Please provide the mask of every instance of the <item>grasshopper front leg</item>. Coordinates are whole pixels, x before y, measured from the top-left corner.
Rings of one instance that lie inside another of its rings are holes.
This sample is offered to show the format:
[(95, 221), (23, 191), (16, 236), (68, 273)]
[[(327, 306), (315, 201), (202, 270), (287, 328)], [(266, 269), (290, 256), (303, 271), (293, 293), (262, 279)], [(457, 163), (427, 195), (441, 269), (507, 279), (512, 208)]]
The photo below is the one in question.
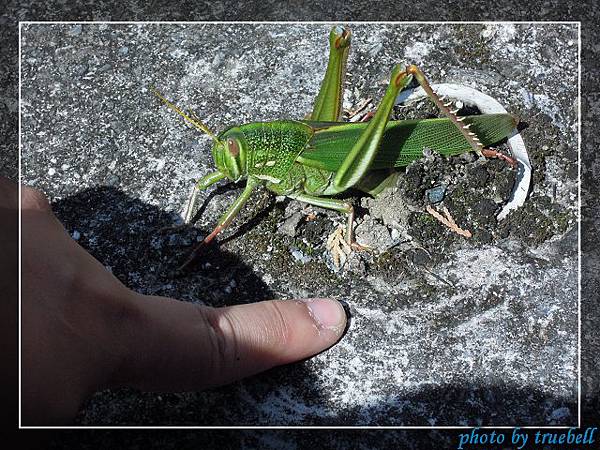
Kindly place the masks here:
[(197, 194), (200, 190), (204, 190), (213, 184), (225, 178), (225, 175), (218, 171), (216, 171), (208, 174), (196, 181), (188, 197), (187, 203), (183, 212), (183, 223), (176, 225), (172, 225), (164, 227), (159, 230), (159, 233), (167, 231), (171, 231), (183, 228), (190, 224), (192, 220), (194, 212), (194, 206), (196, 202)]
[(210, 234), (205, 237), (192, 251), (186, 261), (177, 270), (182, 270), (190, 264), (195, 258), (200, 249), (211, 242), (219, 233), (229, 226), (234, 219), (239, 213), (241, 209), (250, 197), (254, 189), (261, 182), (253, 177), (249, 177), (244, 190), (221, 217), (219, 220), (217, 225)]
[(221, 180), (225, 178), (225, 175), (218, 171), (207, 174), (199, 180), (197, 180), (193, 187), (190, 195), (183, 215), (184, 221), (184, 225), (187, 225), (191, 223), (195, 203), (198, 191), (206, 189), (210, 186)]

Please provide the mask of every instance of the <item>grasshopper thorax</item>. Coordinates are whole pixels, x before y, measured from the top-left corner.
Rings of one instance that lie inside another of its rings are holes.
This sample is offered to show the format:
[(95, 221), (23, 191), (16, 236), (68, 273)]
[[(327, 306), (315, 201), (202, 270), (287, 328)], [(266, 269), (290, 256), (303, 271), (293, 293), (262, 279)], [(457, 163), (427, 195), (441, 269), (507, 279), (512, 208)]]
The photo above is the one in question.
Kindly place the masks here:
[(212, 152), (217, 169), (228, 178), (234, 181), (239, 181), (246, 173), (246, 143), (242, 132), (239, 128), (235, 127), (227, 130), (219, 135), (213, 147)]

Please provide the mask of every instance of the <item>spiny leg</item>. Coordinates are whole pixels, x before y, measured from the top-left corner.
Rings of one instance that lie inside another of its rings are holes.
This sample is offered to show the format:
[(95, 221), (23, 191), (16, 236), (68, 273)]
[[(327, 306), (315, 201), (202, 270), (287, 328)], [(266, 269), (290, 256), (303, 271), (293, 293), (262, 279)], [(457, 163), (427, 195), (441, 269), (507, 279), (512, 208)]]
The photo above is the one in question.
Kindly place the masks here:
[(435, 93), (426, 78), (423, 72), (415, 65), (410, 65), (406, 70), (413, 75), (428, 96), (444, 115), (453, 122), (469, 144), (476, 153), (482, 156), (499, 158), (505, 161), (514, 167), (517, 165), (516, 160), (493, 149), (485, 149), (483, 145), (475, 133), (469, 130), (470, 124), (463, 124), (464, 117), (457, 117), (458, 109), (450, 110), (451, 102), (444, 103), (440, 97)]
[(241, 209), (251, 196), (253, 190), (260, 182), (254, 178), (248, 177), (246, 186), (244, 190), (221, 217), (219, 220), (217, 225), (210, 234), (203, 239), (192, 251), (186, 261), (177, 270), (182, 270), (190, 264), (195, 258), (200, 249), (211, 242), (218, 234), (230, 225)]
[(346, 70), (346, 64), (349, 51), (351, 36), (350, 30), (341, 26), (334, 26), (329, 35), (330, 48), (329, 59), (325, 75), (312, 112), (309, 117), (310, 120), (321, 121), (340, 121), (342, 112), (343, 88)]
[(444, 103), (440, 97), (435, 93), (426, 78), (423, 72), (415, 65), (410, 65), (407, 69), (407, 71), (414, 75), (415, 78), (428, 96), (444, 115), (452, 122), (453, 122), (475, 152), (480, 155), (482, 154), (483, 146), (475, 134), (469, 130), (470, 125), (462, 124), (463, 118), (456, 115), (459, 110), (452, 110), (449, 108), (453, 102)]

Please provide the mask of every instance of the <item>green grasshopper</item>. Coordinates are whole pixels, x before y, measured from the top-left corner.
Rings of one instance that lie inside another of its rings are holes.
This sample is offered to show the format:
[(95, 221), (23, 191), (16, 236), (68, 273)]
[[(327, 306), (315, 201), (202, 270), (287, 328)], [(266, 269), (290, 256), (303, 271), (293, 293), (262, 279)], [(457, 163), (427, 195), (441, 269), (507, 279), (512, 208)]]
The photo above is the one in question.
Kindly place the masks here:
[[(506, 138), (516, 127), (516, 119), (510, 114), (495, 114), (458, 117), (442, 99), (435, 94), (422, 71), (414, 65), (397, 65), (393, 68), (387, 89), (372, 119), (366, 123), (347, 123), (341, 121), (344, 79), (351, 38), (351, 30), (337, 25), (331, 31), (329, 37), (330, 50), (327, 69), (312, 111), (305, 120), (280, 120), (250, 123), (228, 128), (218, 135), (213, 134), (195, 115), (187, 114), (153, 89), (159, 99), (198, 129), (210, 136), (214, 142), (212, 153), (217, 170), (198, 180), (195, 188), (202, 190), (223, 179), (228, 179), (236, 182), (246, 178), (245, 189), (221, 217), (213, 231), (198, 245), (180, 269), (188, 265), (194, 258), (200, 247), (209, 243), (233, 221), (256, 187), (263, 185), (272, 192), (313, 205), (347, 214), (346, 239), (349, 245), (356, 249), (362, 249), (353, 239), (354, 208), (350, 202), (333, 197), (353, 188), (375, 196), (385, 188), (395, 183), (399, 169), (422, 157), (425, 147), (447, 156), (473, 151), (480, 155), (503, 158), (513, 164), (512, 158), (485, 147)], [(446, 118), (394, 121), (389, 120), (390, 113), (400, 92), (410, 84), (414, 77)]]

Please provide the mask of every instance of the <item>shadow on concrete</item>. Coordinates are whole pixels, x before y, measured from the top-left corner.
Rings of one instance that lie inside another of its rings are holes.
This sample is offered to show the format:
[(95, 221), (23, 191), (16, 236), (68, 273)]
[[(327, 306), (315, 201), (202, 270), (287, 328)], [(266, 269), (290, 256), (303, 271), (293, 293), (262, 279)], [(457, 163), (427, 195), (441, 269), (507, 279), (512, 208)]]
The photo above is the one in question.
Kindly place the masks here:
[[(175, 273), (176, 268), (186, 259), (197, 242), (212, 230), (186, 225), (173, 227), (178, 217), (176, 213), (165, 211), (129, 196), (117, 188), (103, 186), (86, 190), (69, 197), (53, 202), (52, 207), (57, 216), (79, 243), (129, 287), (144, 294), (165, 295), (188, 301), (200, 301), (212, 306), (218, 306), (251, 302), (274, 298), (273, 294), (262, 280), (234, 254), (221, 249), (218, 244), (208, 246), (187, 270), (181, 274)], [(255, 226), (270, 211), (263, 211), (249, 222), (230, 232), (220, 243), (227, 242)], [(199, 210), (201, 214), (211, 198), (222, 191), (214, 191)]]
[[(120, 389), (98, 393), (87, 403), (76, 423), (88, 425), (190, 425), (219, 426), (317, 425), (330, 426), (365, 425), (422, 425), (571, 425), (576, 424), (577, 403), (549, 396), (534, 389), (525, 390), (491, 380), (489, 385), (481, 386), (465, 380), (464, 384), (420, 388), (411, 396), (390, 397), (386, 401), (349, 409), (336, 410), (334, 405), (327, 405), (326, 414), (317, 414), (324, 395), (309, 365), (302, 362), (276, 368), (228, 386), (195, 393), (143, 393), (130, 389)], [(174, 230), (157, 231), (174, 223), (174, 214), (142, 202), (113, 187), (99, 187), (86, 190), (52, 203), (53, 210), (71, 234), (78, 238), (79, 242), (128, 286), (143, 293), (168, 296), (189, 301), (202, 301), (211, 306), (219, 306), (253, 302), (273, 298), (274, 294), (258, 275), (235, 255), (214, 245), (184, 275), (173, 277), (173, 270), (188, 253), (193, 244), (209, 231), (187, 226)], [(280, 391), (302, 392), (299, 401), (290, 404), (288, 417), (269, 416), (264, 410), (264, 399), (268, 397), (285, 402), (285, 397), (279, 398)], [(185, 448), (193, 434), (180, 433), (181, 440), (173, 439), (174, 447)], [(99, 432), (89, 436), (91, 440), (117, 439)], [(256, 439), (246, 433), (230, 446), (236, 447), (246, 439)], [(231, 234), (230, 240), (254, 225), (250, 223)], [(304, 405), (305, 411), (293, 411), (295, 405)], [(292, 422), (289, 418), (302, 418), (301, 422)]]

